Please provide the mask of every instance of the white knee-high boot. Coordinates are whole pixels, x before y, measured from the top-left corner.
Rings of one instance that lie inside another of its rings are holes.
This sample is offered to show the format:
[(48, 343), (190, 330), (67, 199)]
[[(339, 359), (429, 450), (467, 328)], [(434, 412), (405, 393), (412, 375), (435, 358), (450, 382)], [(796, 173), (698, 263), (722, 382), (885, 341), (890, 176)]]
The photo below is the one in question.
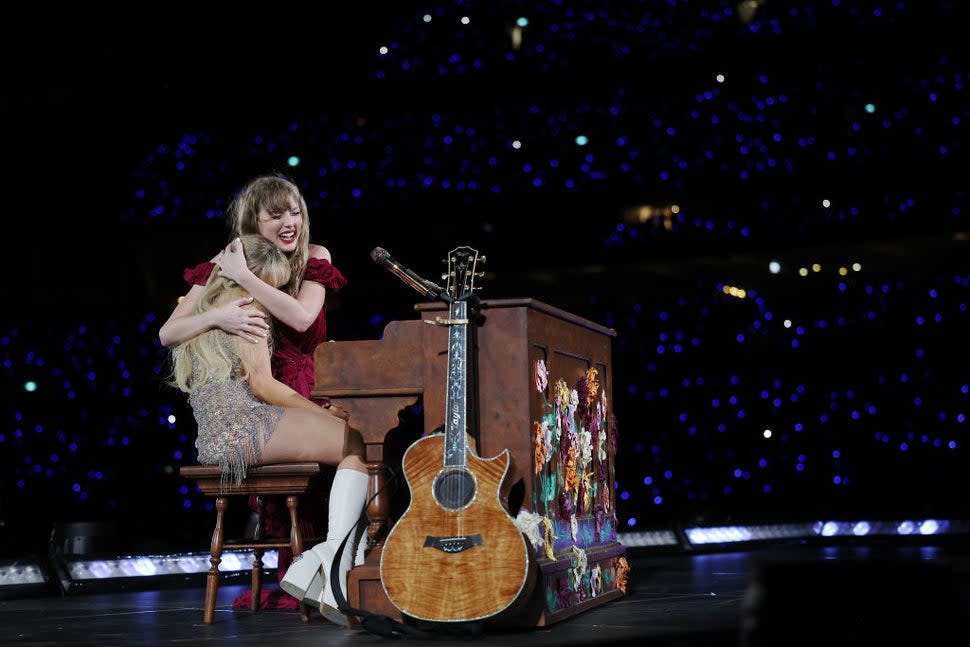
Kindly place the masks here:
[[(323, 604), (325, 593), (329, 592), (329, 575), (334, 556), (344, 538), (359, 523), (366, 498), (369, 478), (367, 473), (349, 469), (338, 469), (335, 473), (330, 492), (328, 515), (327, 539), (306, 551), (299, 558), (294, 560), (280, 584), (282, 588), (294, 597), (314, 606)], [(341, 562), (347, 562), (341, 570), (341, 579), (345, 596), (346, 575), (354, 556), (354, 532), (343, 552)], [(330, 595), (329, 600), (336, 606), (334, 599)], [(343, 617), (335, 608), (336, 616)], [(341, 624), (346, 624), (345, 618)]]

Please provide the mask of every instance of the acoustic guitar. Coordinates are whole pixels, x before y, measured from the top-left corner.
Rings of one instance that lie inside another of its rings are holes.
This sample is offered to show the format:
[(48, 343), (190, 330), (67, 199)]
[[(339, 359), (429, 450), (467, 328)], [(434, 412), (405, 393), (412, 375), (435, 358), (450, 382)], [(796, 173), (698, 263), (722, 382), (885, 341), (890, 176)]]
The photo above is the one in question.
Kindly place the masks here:
[(385, 539), (380, 565), (381, 582), (389, 600), (405, 617), (431, 622), (463, 622), (487, 620), (514, 608), (531, 592), (533, 567), (530, 546), (508, 512), (506, 503), (509, 486), (505, 481), (513, 463), (508, 448), (489, 460), (477, 456), (468, 428), (469, 304), (476, 302), (474, 280), (485, 273), (476, 271), (480, 261), (478, 252), (470, 247), (459, 247), (448, 254), (447, 295), (441, 295), (449, 304), (449, 318), (434, 323), (448, 327), (446, 418), (443, 433), (434, 433), (417, 440), (404, 452), (402, 470), (410, 491), (410, 504)]

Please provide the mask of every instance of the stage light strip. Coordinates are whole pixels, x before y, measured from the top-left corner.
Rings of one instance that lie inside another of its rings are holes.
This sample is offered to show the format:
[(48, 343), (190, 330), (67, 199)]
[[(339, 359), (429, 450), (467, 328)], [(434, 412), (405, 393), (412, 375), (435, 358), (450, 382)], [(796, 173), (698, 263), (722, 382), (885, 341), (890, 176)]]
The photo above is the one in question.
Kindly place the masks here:
[(732, 543), (806, 537), (816, 535), (813, 522), (794, 524), (746, 525), (711, 527), (697, 527), (685, 529), (685, 535), (691, 545), (698, 545)]
[[(782, 539), (879, 536), (924, 537), (970, 533), (970, 520), (925, 519), (888, 521), (820, 521), (784, 524), (695, 527), (684, 529), (684, 536), (691, 545), (708, 545), (778, 540)], [(210, 565), (208, 552), (164, 555), (126, 556), (111, 558), (63, 558), (63, 563), (71, 579), (75, 581), (207, 573)], [(46, 583), (46, 578), (40, 563), (28, 560), (0, 562), (0, 587)], [(681, 546), (681, 540), (673, 530), (651, 530), (618, 534), (618, 541), (626, 547), (650, 547)], [(252, 550), (238, 551), (226, 550), (222, 555), (219, 572), (250, 572), (253, 564)], [(278, 567), (278, 552), (269, 548), (263, 555), (263, 567), (271, 570)]]
[(647, 546), (651, 547), (664, 546), (679, 546), (681, 543), (676, 534), (670, 530), (654, 530), (652, 531), (646, 531), (627, 533), (618, 533), (618, 540), (623, 546), (630, 547), (643, 547)]
[[(210, 564), (210, 554), (201, 552), (168, 555), (134, 556), (111, 558), (65, 558), (64, 562), (70, 578), (76, 581), (115, 578), (192, 574), (209, 572)], [(221, 556), (220, 572), (232, 572), (251, 571), (253, 564), (253, 552), (249, 551), (224, 551)], [(278, 562), (278, 551), (267, 549), (262, 558), (264, 569), (276, 569)]]
[(745, 525), (710, 527), (694, 527), (685, 529), (685, 535), (691, 545), (703, 545), (775, 540), (780, 539), (800, 538), (864, 536), (929, 536), (970, 532), (970, 522), (938, 519), (926, 519), (924, 520), (902, 520), (890, 521), (868, 520), (846, 521), (819, 521), (791, 524), (757, 525)]
[(34, 561), (17, 560), (19, 561), (6, 562), (0, 563), (0, 587), (30, 584), (41, 584), (46, 582), (46, 577), (39, 563)]

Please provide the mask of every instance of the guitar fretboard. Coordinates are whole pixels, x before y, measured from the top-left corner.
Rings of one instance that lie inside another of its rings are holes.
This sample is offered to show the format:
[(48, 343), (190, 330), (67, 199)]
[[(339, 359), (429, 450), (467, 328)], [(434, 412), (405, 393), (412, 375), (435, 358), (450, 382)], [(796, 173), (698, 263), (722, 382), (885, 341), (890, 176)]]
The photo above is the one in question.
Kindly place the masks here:
[(446, 467), (464, 467), (467, 461), (466, 419), (467, 379), (467, 303), (464, 299), (450, 303), (449, 314), (448, 373), (447, 377), (444, 463)]

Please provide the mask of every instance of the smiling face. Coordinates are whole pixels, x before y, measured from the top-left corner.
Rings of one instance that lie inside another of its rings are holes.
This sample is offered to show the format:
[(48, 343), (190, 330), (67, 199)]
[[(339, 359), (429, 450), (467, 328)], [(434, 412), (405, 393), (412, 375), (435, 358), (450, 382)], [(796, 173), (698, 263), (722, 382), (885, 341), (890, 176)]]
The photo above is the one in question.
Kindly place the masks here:
[(293, 252), (297, 247), (300, 233), (304, 224), (304, 214), (301, 207), (295, 199), (289, 197), (284, 204), (278, 204), (261, 207), (257, 215), (257, 223), (258, 233), (275, 244), (282, 251), (288, 253)]
[(270, 241), (287, 256), (293, 270), (291, 278), (283, 290), (293, 295), (298, 292), (302, 274), (308, 260), (310, 232), (307, 205), (299, 189), (293, 182), (276, 175), (257, 177), (235, 196), (227, 212), (231, 229), (238, 235), (258, 234)]

